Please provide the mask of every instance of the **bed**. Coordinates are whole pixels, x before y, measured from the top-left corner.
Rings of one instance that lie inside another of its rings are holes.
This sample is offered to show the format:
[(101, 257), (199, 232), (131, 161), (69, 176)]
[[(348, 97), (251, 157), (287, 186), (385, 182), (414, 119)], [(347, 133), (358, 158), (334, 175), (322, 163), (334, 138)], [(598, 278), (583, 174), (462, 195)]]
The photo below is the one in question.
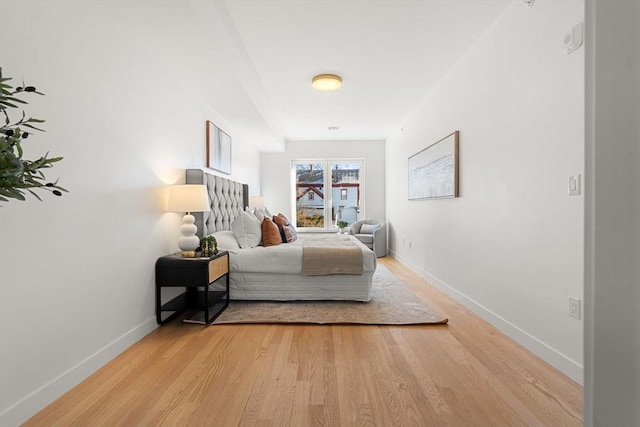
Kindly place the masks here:
[[(270, 246), (241, 247), (234, 242), (232, 226), (236, 227), (238, 217), (246, 216), (245, 209), (248, 205), (248, 186), (198, 169), (186, 169), (186, 184), (207, 184), (211, 206), (210, 212), (194, 213), (199, 236), (212, 234), (217, 237), (219, 248), (230, 252), (230, 298), (234, 300), (337, 300), (370, 301), (372, 280), (377, 264), (376, 256), (369, 248), (350, 235), (326, 234), (298, 234), (296, 241)], [(344, 250), (360, 260), (356, 270), (335, 268), (333, 259), (342, 257), (340, 252), (329, 252), (323, 262), (322, 258), (315, 260), (316, 264), (311, 263), (309, 256), (322, 257), (325, 245), (337, 251)]]

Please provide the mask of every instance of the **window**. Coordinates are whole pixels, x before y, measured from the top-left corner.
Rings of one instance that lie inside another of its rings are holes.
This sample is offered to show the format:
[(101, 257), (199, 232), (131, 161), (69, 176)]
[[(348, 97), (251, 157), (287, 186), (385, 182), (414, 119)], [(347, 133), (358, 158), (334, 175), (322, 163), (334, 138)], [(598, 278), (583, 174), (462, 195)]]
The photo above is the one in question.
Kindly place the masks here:
[(335, 228), (336, 221), (341, 220), (351, 224), (361, 218), (361, 201), (364, 160), (344, 160), (316, 159), (314, 160), (297, 160), (292, 162), (292, 176), (295, 198), (294, 203), (296, 215), (296, 227), (305, 229), (328, 230)]

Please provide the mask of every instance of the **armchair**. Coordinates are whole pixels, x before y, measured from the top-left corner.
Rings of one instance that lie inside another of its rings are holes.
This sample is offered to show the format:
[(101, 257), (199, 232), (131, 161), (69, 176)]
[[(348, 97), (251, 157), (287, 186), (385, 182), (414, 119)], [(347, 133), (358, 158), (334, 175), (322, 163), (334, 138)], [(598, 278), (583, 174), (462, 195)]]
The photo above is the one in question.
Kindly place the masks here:
[(362, 219), (364, 220), (359, 220), (350, 225), (349, 233), (373, 250), (377, 257), (382, 257), (386, 256), (386, 229), (384, 221), (371, 219)]

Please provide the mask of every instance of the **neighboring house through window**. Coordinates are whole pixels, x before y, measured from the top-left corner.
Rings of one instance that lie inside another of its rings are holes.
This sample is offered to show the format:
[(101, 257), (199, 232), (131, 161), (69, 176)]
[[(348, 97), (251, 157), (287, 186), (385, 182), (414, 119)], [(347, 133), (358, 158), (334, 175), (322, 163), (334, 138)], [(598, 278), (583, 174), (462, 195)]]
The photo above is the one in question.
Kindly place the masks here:
[(323, 159), (315, 159), (311, 160), (296, 160), (291, 163), (294, 171), (295, 200), (293, 201), (296, 211), (296, 228), (329, 230), (335, 228), (336, 221), (341, 220), (351, 224), (361, 218), (362, 202), (364, 161), (359, 159), (345, 159), (341, 160)]

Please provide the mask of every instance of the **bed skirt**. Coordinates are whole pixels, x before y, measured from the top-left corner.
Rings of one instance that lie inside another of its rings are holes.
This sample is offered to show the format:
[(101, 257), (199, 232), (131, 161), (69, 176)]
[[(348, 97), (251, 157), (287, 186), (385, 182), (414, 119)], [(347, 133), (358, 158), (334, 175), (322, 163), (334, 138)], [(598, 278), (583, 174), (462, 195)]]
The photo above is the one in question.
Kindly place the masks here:
[(371, 297), (372, 280), (374, 272), (365, 272), (361, 275), (343, 275), (305, 276), (301, 274), (246, 273), (236, 272), (230, 272), (230, 299), (235, 300), (265, 300), (282, 301), (305, 300), (338, 300), (369, 301)]

